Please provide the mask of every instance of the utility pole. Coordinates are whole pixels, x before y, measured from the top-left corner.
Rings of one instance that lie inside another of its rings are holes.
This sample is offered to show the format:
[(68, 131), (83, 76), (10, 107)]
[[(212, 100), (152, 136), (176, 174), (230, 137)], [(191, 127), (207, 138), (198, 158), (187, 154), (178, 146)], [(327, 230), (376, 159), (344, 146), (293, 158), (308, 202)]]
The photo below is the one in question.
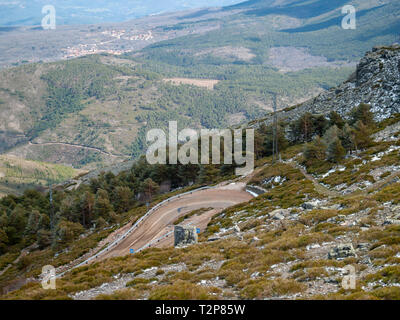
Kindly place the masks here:
[[(274, 165), (275, 161), (275, 140), (276, 142), (275, 138), (276, 134), (275, 129), (275, 123), (273, 123), (273, 137), (272, 144), (273, 142), (272, 149), (272, 162)], [(275, 114), (273, 117), (273, 122), (275, 122)], [(275, 112), (275, 106), (274, 108), (274, 114)]]
[(50, 177), (50, 171), (48, 171), (48, 176), (47, 181), (49, 190), (49, 194), (50, 212), (50, 230), (53, 236), (54, 224), (54, 211), (53, 194), (52, 181), (53, 181)]
[(54, 223), (54, 213), (53, 196), (52, 185), (49, 181), (49, 191), (50, 209), (50, 225), (51, 231), (53, 231)]
[(278, 129), (278, 123), (277, 106), (277, 94), (274, 94), (274, 118), (275, 136), (275, 150), (276, 158), (279, 162), (279, 153), (278, 138), (279, 134)]
[(275, 93), (271, 93), (273, 97), (273, 113), (274, 111), (273, 118), (273, 148), (272, 162), (274, 163), (277, 161), (279, 161), (279, 157), (278, 138), (278, 127), (277, 108), (277, 94)]

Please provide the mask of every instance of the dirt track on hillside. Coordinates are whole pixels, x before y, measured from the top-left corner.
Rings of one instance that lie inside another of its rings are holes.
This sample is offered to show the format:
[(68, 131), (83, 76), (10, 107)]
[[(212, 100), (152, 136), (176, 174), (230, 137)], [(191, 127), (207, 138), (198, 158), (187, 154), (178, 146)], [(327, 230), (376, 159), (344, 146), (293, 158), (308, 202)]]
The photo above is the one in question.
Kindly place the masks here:
[(95, 151), (105, 155), (108, 156), (116, 158), (127, 157), (126, 155), (116, 155), (98, 148), (94, 147), (87, 146), (69, 143), (61, 142), (47, 142), (39, 143), (30, 141), (29, 140), (28, 145), (37, 146), (56, 145), (64, 146), (66, 147), (77, 148)]
[[(249, 201), (252, 197), (249, 193), (245, 192), (245, 183), (235, 183), (233, 184), (219, 186), (218, 188), (204, 190), (185, 195), (180, 198), (175, 199), (156, 210), (148, 217), (130, 234), (126, 238), (96, 260), (102, 260), (107, 258), (126, 255), (130, 253), (130, 249), (136, 251), (158, 239), (169, 232), (173, 231), (173, 223), (179, 218), (197, 209), (204, 208), (214, 208), (199, 215), (193, 216), (185, 221), (184, 224), (189, 224), (204, 230), (212, 217), (214, 215), (226, 208), (240, 203)], [(173, 245), (173, 235), (172, 232), (169, 236), (151, 245), (151, 247), (163, 247)]]

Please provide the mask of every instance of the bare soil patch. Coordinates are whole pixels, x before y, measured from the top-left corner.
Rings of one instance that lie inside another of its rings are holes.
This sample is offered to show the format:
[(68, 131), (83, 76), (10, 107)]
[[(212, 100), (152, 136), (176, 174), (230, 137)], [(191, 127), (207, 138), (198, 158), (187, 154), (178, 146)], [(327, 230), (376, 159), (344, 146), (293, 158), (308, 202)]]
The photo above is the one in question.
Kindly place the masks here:
[(170, 78), (166, 79), (163, 79), (164, 82), (171, 82), (176, 85), (186, 84), (187, 85), (192, 85), (206, 88), (210, 90), (213, 90), (215, 85), (220, 82), (218, 81), (220, 80), (202, 79), (201, 79), (181, 78)]

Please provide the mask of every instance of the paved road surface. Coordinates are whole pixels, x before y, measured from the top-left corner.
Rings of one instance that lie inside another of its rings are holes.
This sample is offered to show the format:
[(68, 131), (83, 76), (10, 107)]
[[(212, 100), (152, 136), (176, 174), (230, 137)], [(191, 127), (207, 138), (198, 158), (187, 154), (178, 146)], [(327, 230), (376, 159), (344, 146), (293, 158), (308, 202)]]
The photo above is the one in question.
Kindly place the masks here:
[[(249, 201), (252, 197), (249, 193), (245, 191), (245, 183), (234, 183), (216, 188), (199, 191), (192, 194), (185, 195), (178, 199), (173, 200), (154, 211), (151, 215), (144, 220), (144, 222), (125, 239), (111, 249), (111, 251), (105, 253), (98, 258), (100, 260), (107, 258), (126, 255), (130, 253), (130, 249), (136, 251), (141, 248), (171, 231), (173, 231), (173, 223), (179, 218), (194, 210), (202, 208), (212, 208), (212, 210), (203, 213), (197, 216), (193, 216), (185, 222), (204, 230), (212, 217), (214, 215), (226, 208), (240, 203)], [(151, 247), (160, 247), (173, 245), (173, 233), (170, 236), (156, 243)]]

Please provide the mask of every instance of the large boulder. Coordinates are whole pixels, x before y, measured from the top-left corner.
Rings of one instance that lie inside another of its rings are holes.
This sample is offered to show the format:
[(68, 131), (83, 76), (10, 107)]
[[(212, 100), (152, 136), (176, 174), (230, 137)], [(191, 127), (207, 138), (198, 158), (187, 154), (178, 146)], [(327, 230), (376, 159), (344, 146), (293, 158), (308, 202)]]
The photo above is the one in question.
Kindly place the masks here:
[(400, 220), (398, 219), (387, 219), (383, 222), (383, 226), (390, 225), (400, 225)]
[(208, 242), (212, 242), (220, 240), (221, 238), (217, 236), (212, 236), (207, 239)]
[(316, 208), (318, 204), (315, 202), (306, 202), (301, 205), (303, 209), (308, 210), (312, 210)]
[(269, 213), (269, 216), (275, 220), (281, 220), (285, 219), (285, 216), (289, 215), (289, 210), (283, 209), (277, 209)]
[(352, 244), (350, 243), (346, 244), (341, 244), (331, 249), (331, 250), (328, 255), (328, 258), (331, 259), (344, 259), (350, 257), (356, 257), (356, 252)]
[(396, 206), (391, 209), (393, 213), (397, 214), (400, 213), (400, 205), (398, 205)]
[(198, 242), (198, 238), (197, 231), (196, 227), (190, 226), (175, 226), (174, 231), (174, 246), (177, 247), (182, 247), (194, 244)]

